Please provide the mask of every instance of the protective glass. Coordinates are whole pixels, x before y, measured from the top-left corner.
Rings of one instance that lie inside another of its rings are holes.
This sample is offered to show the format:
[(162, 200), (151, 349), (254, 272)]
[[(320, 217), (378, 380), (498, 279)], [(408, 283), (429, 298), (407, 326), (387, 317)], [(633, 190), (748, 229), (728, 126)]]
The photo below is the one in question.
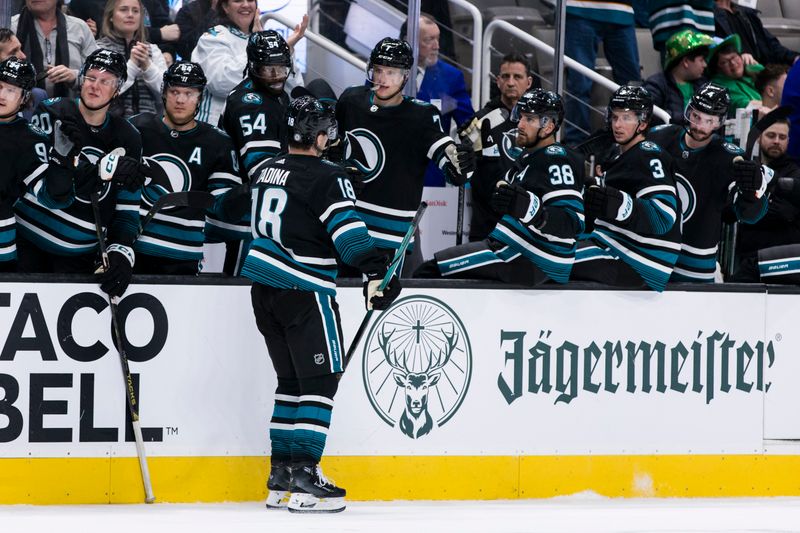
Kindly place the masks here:
[(289, 66), (281, 65), (258, 65), (256, 68), (256, 72), (259, 77), (266, 79), (279, 79), (288, 77), (291, 70)]
[(23, 88), (19, 87), (4, 82), (0, 84), (0, 97), (9, 98), (16, 98), (20, 97), (23, 93)]
[(685, 108), (684, 117), (687, 123), (698, 128), (715, 130), (721, 127), (722, 122), (721, 117), (701, 112), (696, 109), (690, 104)]
[(89, 74), (87, 74), (82, 77), (82, 83), (98, 84), (104, 87), (110, 88), (113, 87), (117, 87), (119, 81), (116, 77), (108, 78), (99, 78), (96, 76)]
[(396, 84), (401, 83), (408, 74), (408, 70), (394, 67), (390, 67), (377, 65), (367, 70), (367, 79), (371, 82), (381, 81)]
[(643, 120), (642, 114), (631, 110), (617, 109), (606, 108), (606, 120), (609, 125), (613, 124), (615, 122), (628, 125), (635, 124)]

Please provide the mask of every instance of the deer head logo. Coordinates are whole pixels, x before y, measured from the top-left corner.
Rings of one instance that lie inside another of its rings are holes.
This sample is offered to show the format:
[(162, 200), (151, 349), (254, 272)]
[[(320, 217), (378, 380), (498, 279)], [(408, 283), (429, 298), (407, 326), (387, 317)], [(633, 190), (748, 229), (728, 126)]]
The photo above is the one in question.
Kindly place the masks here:
[(413, 439), (423, 437), (446, 422), (454, 415), (464, 398), (471, 377), (471, 349), (463, 324), (448, 306), (430, 297), (412, 296), (400, 300), (382, 315), (370, 331), (364, 353), (363, 369), (365, 386), (372, 405), (385, 422), (393, 427), (397, 425), (403, 434)]

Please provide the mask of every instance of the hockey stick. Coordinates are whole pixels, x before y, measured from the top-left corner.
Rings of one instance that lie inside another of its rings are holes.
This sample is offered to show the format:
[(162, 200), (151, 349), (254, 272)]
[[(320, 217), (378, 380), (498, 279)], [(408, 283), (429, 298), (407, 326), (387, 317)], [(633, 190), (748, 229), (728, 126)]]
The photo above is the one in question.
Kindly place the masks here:
[[(138, 405), (127, 357), (120, 332), (118, 317), (118, 309), (119, 297), (109, 297), (109, 301), (115, 345), (119, 355), (126, 388), (126, 398), (130, 414), (141, 474), (145, 491), (145, 503), (154, 503), (155, 497), (152, 488), (138, 413)], [(109, 269), (109, 260), (104, 237), (100, 212), (98, 192), (94, 192), (90, 195), (103, 268)]]
[(463, 241), (462, 233), (463, 231), (464, 215), (465, 205), (464, 207), (465, 199), (465, 186), (461, 184), (458, 188), (458, 201), (457, 210), (456, 233), (456, 245), (461, 245)]
[[(428, 206), (426, 202), (421, 202), (403, 239), (393, 258), (381, 283), (378, 290), (384, 290), (400, 265), (423, 215)], [(374, 309), (369, 309), (366, 313), (346, 354), (343, 364), (343, 371), (345, 371), (351, 360), (360, 341), (364, 334), (372, 316)]]
[[(155, 503), (155, 498), (152, 487), (138, 412), (138, 403), (133, 386), (133, 381), (129, 366), (127, 355), (123, 344), (118, 317), (118, 311), (119, 297), (109, 297), (115, 346), (119, 354), (123, 376), (126, 386), (126, 399), (130, 413), (139, 464), (145, 492), (145, 503)], [(149, 210), (141, 224), (137, 236), (141, 235), (144, 228), (160, 210), (166, 207), (195, 207), (199, 209), (205, 209), (213, 205), (214, 197), (209, 193), (198, 191), (169, 193), (160, 197)], [(99, 203), (99, 196), (97, 192), (93, 192), (90, 197), (96, 228), (102, 263), (105, 270), (109, 268), (109, 260), (102, 227)]]
[(161, 209), (172, 207), (187, 207), (199, 209), (208, 209), (212, 207), (216, 198), (209, 193), (204, 191), (184, 191), (164, 194), (156, 200), (140, 224), (139, 235), (141, 234), (146, 226)]

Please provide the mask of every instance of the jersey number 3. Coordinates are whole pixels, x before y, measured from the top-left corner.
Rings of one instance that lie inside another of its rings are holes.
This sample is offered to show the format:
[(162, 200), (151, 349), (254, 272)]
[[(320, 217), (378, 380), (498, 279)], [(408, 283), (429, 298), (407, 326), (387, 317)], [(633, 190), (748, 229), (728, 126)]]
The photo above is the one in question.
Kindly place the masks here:
[(286, 207), (287, 199), (287, 194), (285, 190), (276, 188), (271, 188), (266, 191), (262, 198), (259, 215), (258, 228), (259, 233), (279, 243), (280, 243), (281, 223), (281, 215)]

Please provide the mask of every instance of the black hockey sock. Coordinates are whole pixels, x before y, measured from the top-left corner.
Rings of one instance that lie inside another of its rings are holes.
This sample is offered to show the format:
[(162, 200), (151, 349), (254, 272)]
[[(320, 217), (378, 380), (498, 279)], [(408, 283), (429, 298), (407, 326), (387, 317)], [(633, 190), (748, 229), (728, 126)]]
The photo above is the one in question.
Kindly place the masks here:
[(301, 392), (292, 443), (291, 452), (293, 463), (318, 463), (324, 451), (327, 435), (331, 420), (331, 415), (334, 402), (333, 398), (338, 387), (338, 379), (334, 373), (323, 376), (301, 379), (300, 384)]
[(300, 387), (297, 379), (283, 378), (278, 378), (278, 386), (276, 390), (273, 412), (269, 432), (272, 451), (271, 460), (272, 464), (289, 463), (291, 459), (291, 448), (299, 401)]

